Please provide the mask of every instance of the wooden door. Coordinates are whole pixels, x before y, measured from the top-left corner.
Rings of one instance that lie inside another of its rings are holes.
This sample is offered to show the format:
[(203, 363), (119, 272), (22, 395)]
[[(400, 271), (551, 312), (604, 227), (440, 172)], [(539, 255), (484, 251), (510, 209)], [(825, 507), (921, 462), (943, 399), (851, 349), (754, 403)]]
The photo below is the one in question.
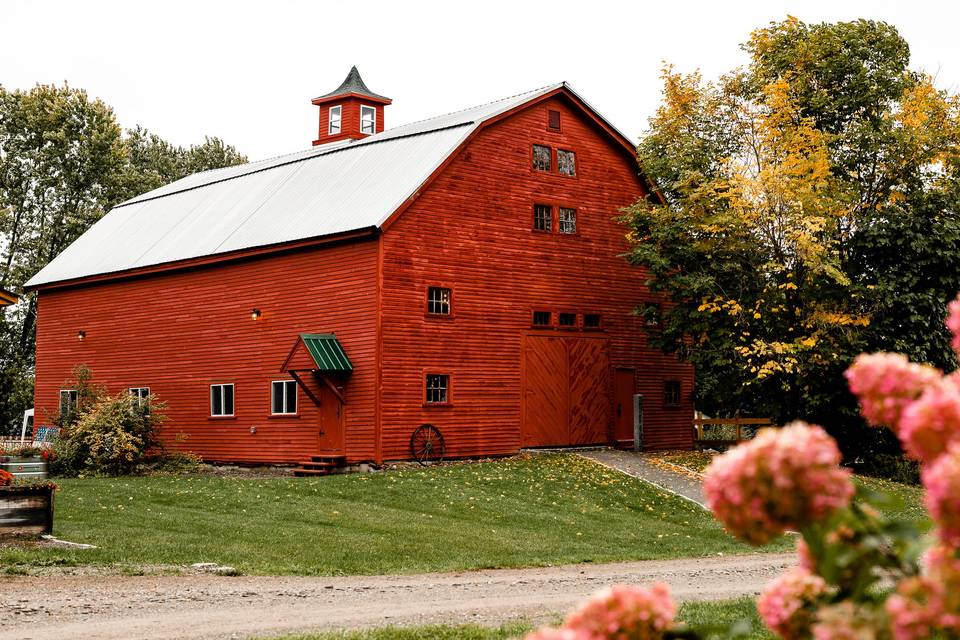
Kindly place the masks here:
[(523, 349), (522, 444), (529, 447), (595, 444), (609, 441), (608, 430), (610, 408), (608, 344), (605, 339), (555, 336), (525, 336)]
[(568, 348), (569, 426), (568, 444), (577, 445), (597, 444), (609, 442), (608, 428), (610, 407), (609, 394), (609, 368), (607, 340), (595, 338), (570, 338), (566, 340)]
[(617, 368), (614, 375), (614, 440), (621, 446), (633, 446), (634, 439), (633, 396), (635, 392), (635, 369)]
[(343, 407), (338, 397), (324, 384), (319, 395), (320, 402), (319, 411), (320, 416), (319, 433), (319, 453), (324, 454), (342, 454), (344, 449)]
[(524, 446), (554, 446), (567, 444), (568, 436), (567, 413), (568, 392), (566, 347), (562, 338), (552, 337), (528, 336), (525, 340), (523, 370), (522, 442)]

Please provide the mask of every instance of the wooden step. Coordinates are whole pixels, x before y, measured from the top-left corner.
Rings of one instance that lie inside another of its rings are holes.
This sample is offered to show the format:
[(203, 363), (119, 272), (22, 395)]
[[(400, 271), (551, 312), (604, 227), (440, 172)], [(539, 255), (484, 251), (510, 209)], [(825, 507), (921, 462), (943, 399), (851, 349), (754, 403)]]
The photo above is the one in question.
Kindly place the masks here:
[(337, 464), (344, 464), (346, 457), (345, 455), (316, 455), (311, 457), (311, 459), (316, 462), (329, 462)]
[(330, 474), (328, 469), (315, 469), (297, 468), (293, 468), (293, 475), (297, 477), (314, 476), (325, 476)]
[(339, 466), (336, 462), (324, 461), (310, 460), (312, 461), (298, 461), (297, 464), (301, 466), (306, 468), (315, 467), (334, 467)]

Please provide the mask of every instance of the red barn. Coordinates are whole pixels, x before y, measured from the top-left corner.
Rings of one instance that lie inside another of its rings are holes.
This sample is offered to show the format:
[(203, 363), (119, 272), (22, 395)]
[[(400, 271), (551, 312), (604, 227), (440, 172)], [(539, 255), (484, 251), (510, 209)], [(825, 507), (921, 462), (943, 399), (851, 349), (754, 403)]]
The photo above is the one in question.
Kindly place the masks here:
[(84, 363), (107, 390), (156, 395), (168, 404), (162, 436), (170, 445), (215, 461), (296, 462), (314, 454), (352, 462), (409, 459), (411, 435), (419, 425), (434, 424), (445, 440), (447, 457), (509, 454), (523, 447), (634, 443), (633, 395), (643, 395), (642, 448), (651, 449), (691, 447), (692, 368), (646, 344), (658, 322), (636, 315), (637, 307), (663, 303), (645, 287), (646, 274), (621, 257), (627, 246), (617, 211), (647, 193), (648, 185), (638, 171), (633, 144), (564, 83), (393, 129), (384, 129), (384, 109), (391, 101), (368, 90), (355, 68), (337, 90), (312, 101), (320, 108), (319, 134), (309, 151), (197, 174), (121, 203), (28, 282), (38, 296), (35, 415), (40, 423), (74, 400), (69, 383), (72, 367)]

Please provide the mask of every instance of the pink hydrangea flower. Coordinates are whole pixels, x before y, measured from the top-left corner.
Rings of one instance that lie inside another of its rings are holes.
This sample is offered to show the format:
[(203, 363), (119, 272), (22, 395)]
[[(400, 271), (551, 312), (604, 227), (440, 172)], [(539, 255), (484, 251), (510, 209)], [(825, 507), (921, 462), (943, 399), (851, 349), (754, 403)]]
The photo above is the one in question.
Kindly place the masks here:
[(906, 452), (912, 457), (920, 461), (929, 463), (945, 452), (951, 443), (960, 440), (960, 380), (955, 376), (948, 376), (927, 387), (918, 399), (905, 408), (902, 415), (898, 434)]
[(827, 591), (827, 584), (822, 578), (801, 567), (795, 567), (772, 581), (768, 584), (757, 600), (757, 611), (766, 625), (779, 636), (788, 640), (809, 637), (812, 624), (815, 620), (814, 606), (818, 598)]
[(798, 557), (798, 562), (799, 566), (813, 573), (817, 573), (817, 563), (816, 559), (810, 550), (803, 538), (798, 537), (796, 549)]
[(576, 630), (562, 627), (560, 628), (544, 628), (530, 633), (525, 636), (525, 640), (589, 640), (589, 636), (583, 632)]
[(946, 325), (952, 334), (952, 339), (951, 344), (955, 352), (960, 356), (960, 294), (958, 297), (948, 304), (947, 311)]
[(960, 443), (954, 443), (949, 450), (923, 469), (922, 481), (926, 490), (924, 500), (926, 508), (937, 525), (940, 537), (943, 542), (954, 547), (960, 547)]
[(886, 610), (890, 619), (891, 631), (895, 640), (917, 640), (929, 638), (940, 632), (951, 634), (947, 637), (954, 637), (960, 634), (960, 560), (955, 549), (940, 545), (930, 550), (924, 557), (925, 575), (900, 581), (895, 594), (889, 597), (886, 603)]
[(835, 510), (849, 505), (854, 493), (850, 470), (839, 467), (841, 456), (835, 442), (821, 427), (796, 422), (783, 428), (762, 430), (753, 440), (738, 446), (716, 458), (707, 469), (703, 487), (708, 506), (732, 534), (754, 545), (764, 544), (787, 529), (798, 529), (827, 516)]
[(576, 640), (601, 640), (627, 638), (634, 640), (653, 640), (662, 638), (673, 625), (676, 614), (676, 606), (670, 596), (668, 586), (657, 583), (648, 589), (624, 586), (616, 586), (603, 590), (570, 615), (564, 624), (564, 628), (577, 632)]
[(849, 601), (845, 601), (838, 604), (822, 608), (817, 612), (816, 621), (811, 627), (812, 637), (816, 640), (875, 640), (879, 637), (887, 637), (879, 632), (885, 626), (881, 621), (880, 615), (875, 611)]
[(877, 426), (888, 426), (895, 429), (899, 426), (901, 414), (908, 405), (918, 398), (925, 388), (940, 378), (940, 372), (929, 366), (912, 363), (902, 354), (885, 353), (859, 354), (845, 373), (850, 389), (859, 399), (863, 416), (871, 423)]

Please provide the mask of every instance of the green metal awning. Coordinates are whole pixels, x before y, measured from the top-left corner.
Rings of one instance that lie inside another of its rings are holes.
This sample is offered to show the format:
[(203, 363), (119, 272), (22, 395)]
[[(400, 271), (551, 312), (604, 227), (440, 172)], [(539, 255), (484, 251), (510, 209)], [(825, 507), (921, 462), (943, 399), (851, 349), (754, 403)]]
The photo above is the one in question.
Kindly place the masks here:
[(339, 372), (352, 371), (353, 367), (341, 345), (334, 334), (301, 334), (300, 338), (316, 364), (319, 371), (334, 371)]

